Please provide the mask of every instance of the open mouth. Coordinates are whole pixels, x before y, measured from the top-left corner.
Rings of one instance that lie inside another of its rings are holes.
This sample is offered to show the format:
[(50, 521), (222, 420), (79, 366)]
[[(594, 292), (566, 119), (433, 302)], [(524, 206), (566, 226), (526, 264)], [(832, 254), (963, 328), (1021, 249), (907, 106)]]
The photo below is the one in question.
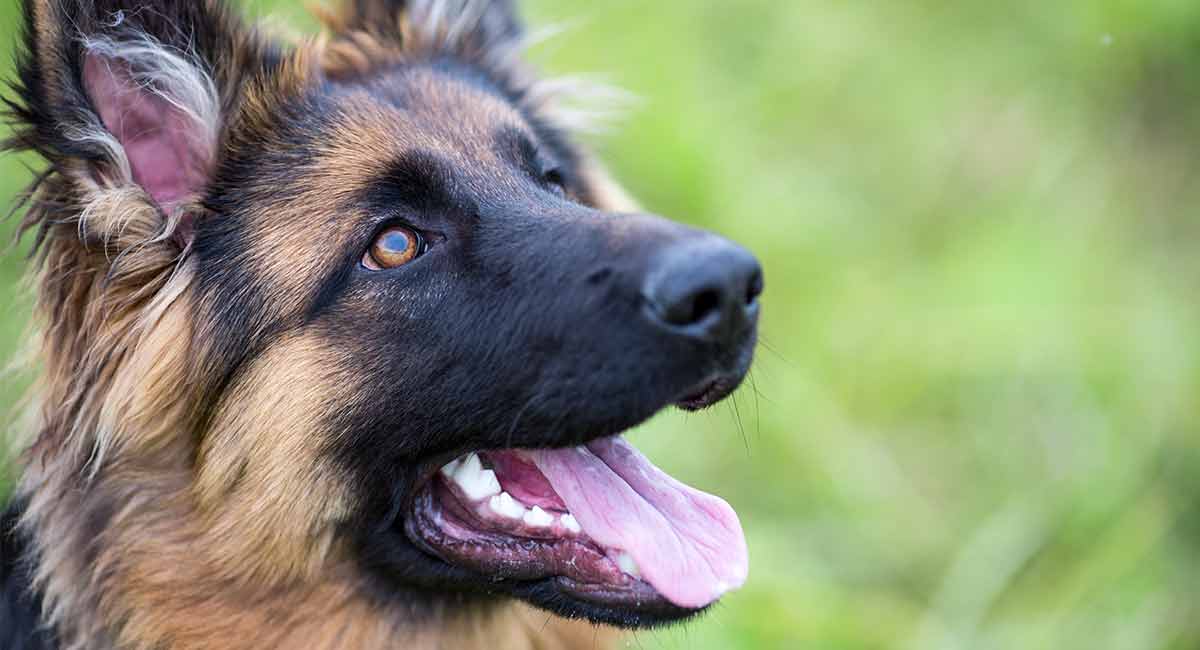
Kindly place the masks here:
[(737, 516), (724, 500), (686, 486), (657, 468), (620, 435), (565, 449), (512, 449), (469, 453), (445, 465), (418, 489), (406, 527), (408, 535), (425, 550), (448, 563), (478, 572), (494, 581), (553, 582), (557, 589), (581, 601), (605, 607), (666, 610), (684, 614), (702, 609), (745, 582), (748, 566), (746, 543)]

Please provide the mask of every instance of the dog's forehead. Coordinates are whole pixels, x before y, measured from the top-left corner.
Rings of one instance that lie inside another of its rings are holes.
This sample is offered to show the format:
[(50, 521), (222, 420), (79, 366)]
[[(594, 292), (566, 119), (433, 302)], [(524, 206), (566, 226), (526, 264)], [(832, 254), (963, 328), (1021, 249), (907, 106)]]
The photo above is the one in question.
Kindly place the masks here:
[(321, 141), (316, 143), (320, 160), (320, 171), (329, 173), (327, 179), (343, 187), (362, 184), (380, 173), (398, 158), (416, 153), (437, 157), (464, 175), (502, 162), (507, 134), (520, 133), (532, 140), (534, 136), (517, 108), (481, 82), (426, 66), (401, 68), (365, 83), (346, 87), (334, 86), (329, 91), (328, 104), (330, 108)]
[(535, 135), (519, 111), (502, 94), (466, 73), (430, 64), (399, 66), (355, 83), (324, 83), (295, 98), (295, 105), (280, 105), (275, 112), (283, 122), (272, 126), (279, 131), (269, 136), (254, 135), (261, 141), (281, 141), (250, 156), (254, 189), (242, 210), (241, 236), (255, 274), (275, 288), (275, 295), (299, 302), (314, 290), (326, 270), (346, 254), (343, 245), (362, 231), (365, 214), (362, 198), (367, 187), (379, 181), (397, 161), (418, 154), (443, 163), (433, 173), (454, 173), (458, 184), (480, 187), (492, 184), (511, 171), (512, 135), (535, 141)]
[[(385, 112), (399, 117), (401, 124), (392, 124), (394, 134), (402, 139), (412, 136), (436, 139), (431, 144), (449, 145), (488, 141), (499, 125), (522, 127), (525, 122), (515, 106), (484, 77), (472, 74), (466, 69), (448, 65), (430, 65), (400, 66), (365, 83), (355, 86), (354, 103), (371, 103), (393, 109)], [(398, 133), (394, 130), (396, 126), (402, 127)]]

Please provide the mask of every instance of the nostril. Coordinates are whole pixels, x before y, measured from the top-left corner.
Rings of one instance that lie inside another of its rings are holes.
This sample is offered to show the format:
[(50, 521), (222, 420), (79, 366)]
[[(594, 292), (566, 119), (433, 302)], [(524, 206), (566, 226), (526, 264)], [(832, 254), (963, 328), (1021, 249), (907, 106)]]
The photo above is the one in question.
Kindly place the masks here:
[(718, 288), (707, 287), (691, 291), (679, 293), (676, 297), (659, 302), (660, 316), (665, 323), (675, 326), (688, 326), (703, 322), (707, 319), (721, 311), (723, 302), (723, 294)]
[(752, 305), (762, 294), (764, 290), (764, 278), (761, 269), (755, 271), (751, 279), (747, 289), (746, 300), (746, 305)]
[(676, 324), (684, 325), (698, 323), (704, 320), (710, 315), (720, 311), (722, 300), (721, 291), (714, 289), (706, 289), (696, 294), (692, 299), (690, 313), (686, 322)]
[(763, 290), (763, 275), (758, 261), (744, 249), (716, 237), (704, 236), (668, 247), (656, 256), (642, 287), (641, 295), (645, 299), (649, 317), (677, 334), (693, 339), (722, 342), (734, 340), (755, 324), (750, 320), (756, 315), (756, 301)]

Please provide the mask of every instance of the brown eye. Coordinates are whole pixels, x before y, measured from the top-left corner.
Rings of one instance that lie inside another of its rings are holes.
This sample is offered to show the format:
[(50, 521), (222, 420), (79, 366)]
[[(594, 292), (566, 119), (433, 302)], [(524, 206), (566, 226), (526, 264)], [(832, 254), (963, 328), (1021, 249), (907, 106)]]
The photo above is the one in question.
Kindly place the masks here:
[(385, 230), (378, 235), (363, 258), (362, 263), (364, 267), (376, 271), (398, 267), (410, 262), (423, 252), (423, 243), (419, 234), (410, 228), (399, 226), (393, 226)]

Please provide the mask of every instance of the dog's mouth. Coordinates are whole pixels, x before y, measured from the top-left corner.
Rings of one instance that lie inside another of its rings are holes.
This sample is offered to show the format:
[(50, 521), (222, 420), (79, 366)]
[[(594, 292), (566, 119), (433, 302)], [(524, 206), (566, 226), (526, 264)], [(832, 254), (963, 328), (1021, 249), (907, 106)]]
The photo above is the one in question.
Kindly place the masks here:
[(446, 464), (418, 488), (405, 526), (410, 539), (447, 563), (482, 574), (492, 581), (530, 585), (551, 582), (559, 593), (608, 609), (646, 611), (672, 619), (701, 610), (744, 583), (749, 565), (746, 544), (737, 515), (723, 499), (688, 487), (661, 471), (620, 435), (565, 449), (512, 449), (469, 453)]

